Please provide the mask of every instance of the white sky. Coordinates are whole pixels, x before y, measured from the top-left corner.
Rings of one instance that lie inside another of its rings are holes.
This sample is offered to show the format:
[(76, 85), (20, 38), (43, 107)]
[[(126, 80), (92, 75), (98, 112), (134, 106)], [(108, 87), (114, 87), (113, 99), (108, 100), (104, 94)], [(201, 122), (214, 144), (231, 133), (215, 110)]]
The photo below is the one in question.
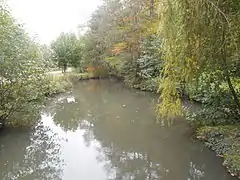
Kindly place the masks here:
[(13, 16), (19, 21), (17, 22), (23, 23), (26, 29), (32, 36), (37, 34), (37, 39), (42, 43), (48, 44), (58, 36), (61, 32), (76, 31), (78, 25), (86, 23), (95, 9), (101, 4), (101, 0), (7, 0), (8, 4), (12, 10)]

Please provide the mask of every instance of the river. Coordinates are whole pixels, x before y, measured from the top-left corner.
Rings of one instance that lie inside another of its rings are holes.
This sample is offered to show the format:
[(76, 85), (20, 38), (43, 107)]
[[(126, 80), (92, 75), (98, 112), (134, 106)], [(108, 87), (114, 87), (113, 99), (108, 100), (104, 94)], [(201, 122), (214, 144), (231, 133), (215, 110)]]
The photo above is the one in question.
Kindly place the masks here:
[(221, 164), (222, 160), (204, 146), (204, 144), (191, 138), (188, 133), (188, 127), (181, 119), (171, 127), (165, 126), (161, 126), (161, 123), (156, 123), (156, 118), (154, 114), (154, 108), (157, 97), (153, 94), (132, 89), (127, 88), (121, 83), (113, 79), (106, 80), (95, 80), (83, 81), (75, 84), (72, 92), (62, 94), (51, 100), (43, 110), (41, 115), (41, 119), (37, 126), (32, 130), (20, 129), (5, 129), (0, 134), (0, 180), (13, 180), (17, 179), (22, 180), (236, 180), (229, 175)]

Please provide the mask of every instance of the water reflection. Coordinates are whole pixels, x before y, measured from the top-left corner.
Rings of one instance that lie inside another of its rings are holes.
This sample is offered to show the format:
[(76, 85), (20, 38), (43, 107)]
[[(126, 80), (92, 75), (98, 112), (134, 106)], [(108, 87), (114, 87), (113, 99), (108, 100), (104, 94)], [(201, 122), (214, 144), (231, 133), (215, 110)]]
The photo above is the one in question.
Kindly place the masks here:
[(0, 135), (0, 179), (16, 179), (31, 180), (35, 179), (58, 180), (77, 180), (81, 179), (86, 180), (231, 180), (235, 179), (227, 175), (225, 170), (221, 165), (221, 160), (215, 157), (215, 154), (204, 148), (202, 144), (197, 142), (193, 142), (185, 134), (187, 128), (184, 123), (179, 123), (171, 127), (163, 127), (155, 122), (154, 111), (154, 105), (155, 99), (154, 95), (125, 88), (119, 83), (111, 82), (115, 80), (103, 80), (101, 81), (84, 81), (78, 84), (71, 93), (58, 96), (47, 106), (42, 115), (42, 124), (38, 125), (34, 131), (30, 132), (25, 131), (9, 132)]
[(192, 162), (190, 162), (190, 167), (189, 172), (192, 178), (188, 178), (188, 180), (199, 180), (203, 178), (204, 176), (204, 170), (202, 166), (202, 168), (195, 166), (197, 165)]
[[(98, 163), (104, 164), (104, 170), (107, 175), (108, 179), (124, 180), (137, 179), (144, 179), (153, 180), (157, 179), (170, 180), (176, 179), (195, 180), (229, 180), (232, 178), (225, 174), (225, 170), (221, 167), (220, 160), (215, 158), (214, 154), (205, 149), (202, 144), (192, 142), (184, 133), (187, 127), (181, 123), (172, 128), (158, 126), (155, 122), (153, 103), (155, 101), (153, 95), (147, 93), (137, 92), (137, 93), (123, 87), (117, 83), (113, 84), (108, 81), (91, 81), (89, 82), (84, 82), (77, 86), (71, 95), (75, 96), (75, 104), (62, 104), (61, 112), (57, 111), (53, 120), (65, 130), (75, 132), (80, 129), (83, 133), (83, 137), (86, 147), (94, 147), (97, 151), (96, 159)], [(65, 113), (69, 118), (63, 118)]]
[[(60, 152), (60, 148), (58, 144), (59, 140), (54, 133), (50, 131), (50, 129), (39, 124), (34, 132), (26, 132), (26, 130), (5, 130), (3, 133), (2, 131), (0, 140), (1, 144), (0, 153), (0, 180), (19, 179), (29, 180), (38, 179), (53, 179), (60, 180), (62, 175), (63, 161), (59, 156)], [(4, 136), (6, 132), (7, 136)]]
[(73, 131), (77, 130), (80, 122), (80, 113), (79, 109), (81, 109), (75, 104), (76, 102), (74, 97), (70, 95), (61, 96), (57, 97), (54, 101), (50, 103), (48, 107), (46, 108), (44, 112), (49, 115), (54, 119), (55, 124), (60, 126), (65, 131)]

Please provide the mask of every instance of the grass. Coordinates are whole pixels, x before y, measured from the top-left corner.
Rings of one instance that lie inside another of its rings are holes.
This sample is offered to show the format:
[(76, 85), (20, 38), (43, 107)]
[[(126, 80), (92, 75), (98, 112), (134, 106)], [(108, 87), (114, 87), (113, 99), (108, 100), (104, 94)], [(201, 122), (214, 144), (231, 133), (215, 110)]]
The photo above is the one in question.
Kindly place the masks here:
[(70, 79), (75, 80), (84, 80), (96, 78), (98, 77), (94, 76), (94, 74), (90, 73), (82, 73), (70, 72), (72, 73), (68, 73), (67, 75)]
[(70, 89), (72, 88), (72, 82), (69, 76), (67, 75), (62, 74), (58, 75), (49, 75), (49, 87), (48, 96), (50, 96), (61, 93), (65, 92)]
[(49, 73), (48, 77), (49, 79), (49, 87), (48, 94), (46, 95), (50, 96), (61, 93), (65, 92), (70, 89), (72, 88), (72, 83), (76, 82), (80, 80), (86, 80), (90, 79), (99, 78), (99, 76), (97, 76), (91, 73), (80, 73), (72, 72), (68, 72), (66, 73)]
[(240, 180), (240, 125), (228, 125), (224, 126), (219, 126), (213, 127), (207, 126), (199, 128), (197, 132), (197, 138), (201, 140), (205, 141), (207, 147), (208, 147), (213, 150), (217, 153), (217, 156), (223, 157), (224, 160), (223, 165), (227, 167), (228, 171), (230, 172), (232, 176), (237, 176)]

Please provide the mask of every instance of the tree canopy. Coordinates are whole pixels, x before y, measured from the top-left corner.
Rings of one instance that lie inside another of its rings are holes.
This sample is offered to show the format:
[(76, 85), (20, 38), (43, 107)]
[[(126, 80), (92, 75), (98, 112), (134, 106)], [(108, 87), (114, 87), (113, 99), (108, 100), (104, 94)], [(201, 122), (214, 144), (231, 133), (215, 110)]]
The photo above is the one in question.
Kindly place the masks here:
[(52, 42), (51, 47), (53, 51), (53, 58), (57, 63), (59, 67), (63, 69), (64, 73), (65, 72), (68, 66), (72, 66), (76, 68), (79, 67), (80, 67), (82, 60), (82, 53), (83, 45), (82, 43), (77, 37), (74, 33), (61, 33), (58, 38), (54, 41)]
[(162, 103), (159, 107), (159, 114), (166, 115), (172, 114), (177, 115), (181, 112), (176, 109), (181, 109), (180, 101), (180, 97), (177, 91), (178, 87), (183, 83), (187, 84), (190, 88), (195, 86), (195, 92), (190, 93), (202, 95), (202, 100), (206, 99), (205, 104), (211, 105), (212, 113), (211, 119), (217, 119), (212, 116), (219, 116), (219, 113), (227, 115), (239, 119), (239, 95), (237, 91), (238, 86), (235, 82), (239, 77), (239, 65), (240, 27), (237, 19), (240, 19), (240, 5), (239, 1), (210, 1), (206, 0), (194, 1), (187, 1), (176, 0), (172, 1), (162, 1), (160, 8), (160, 29), (159, 33), (164, 42), (163, 44), (164, 60), (165, 60), (163, 81), (161, 85), (162, 89)]
[[(45, 75), (45, 69), (38, 44), (33, 41), (30, 37), (25, 31), (22, 25), (17, 23), (17, 22), (12, 16), (10, 12), (4, 2), (0, 1), (0, 71), (0, 123), (5, 124), (9, 122), (16, 124), (30, 124), (31, 116), (35, 116), (37, 112), (41, 106), (48, 86), (47, 81)], [(21, 116), (19, 120), (19, 115), (24, 115), (28, 117)]]
[(84, 59), (88, 64), (101, 65), (109, 68), (109, 71), (113, 74), (119, 76), (124, 77), (126, 83), (133, 87), (143, 87), (141, 89), (156, 90), (157, 86), (156, 79), (160, 72), (162, 62), (160, 49), (161, 41), (157, 34), (157, 4), (153, 1), (149, 2), (141, 0), (134, 1), (130, 0), (126, 1), (120, 1), (114, 0), (108, 1), (106, 0), (93, 14), (91, 19), (88, 24), (88, 31), (83, 37), (85, 44)]
[(204, 107), (202, 110), (209, 112), (200, 113), (201, 115), (205, 114), (204, 119), (215, 119), (231, 117), (229, 121), (235, 122), (238, 118), (240, 109), (239, 98), (239, 57), (240, 29), (238, 21), (240, 12), (240, 6), (239, 1), (222, 1), (209, 0), (191, 1), (175, 0), (171, 1), (165, 0), (150, 1), (138, 0), (126, 0), (122, 1), (110, 0), (105, 0), (101, 6), (94, 12), (88, 26), (88, 30), (84, 37), (85, 46), (84, 55), (84, 60), (91, 64), (100, 64), (108, 67), (112, 74), (123, 77), (126, 83), (133, 87), (149, 90), (158, 91), (161, 95), (159, 104), (157, 108), (157, 114), (160, 119), (170, 119), (183, 114), (181, 98), (185, 96), (193, 100), (202, 102)]

